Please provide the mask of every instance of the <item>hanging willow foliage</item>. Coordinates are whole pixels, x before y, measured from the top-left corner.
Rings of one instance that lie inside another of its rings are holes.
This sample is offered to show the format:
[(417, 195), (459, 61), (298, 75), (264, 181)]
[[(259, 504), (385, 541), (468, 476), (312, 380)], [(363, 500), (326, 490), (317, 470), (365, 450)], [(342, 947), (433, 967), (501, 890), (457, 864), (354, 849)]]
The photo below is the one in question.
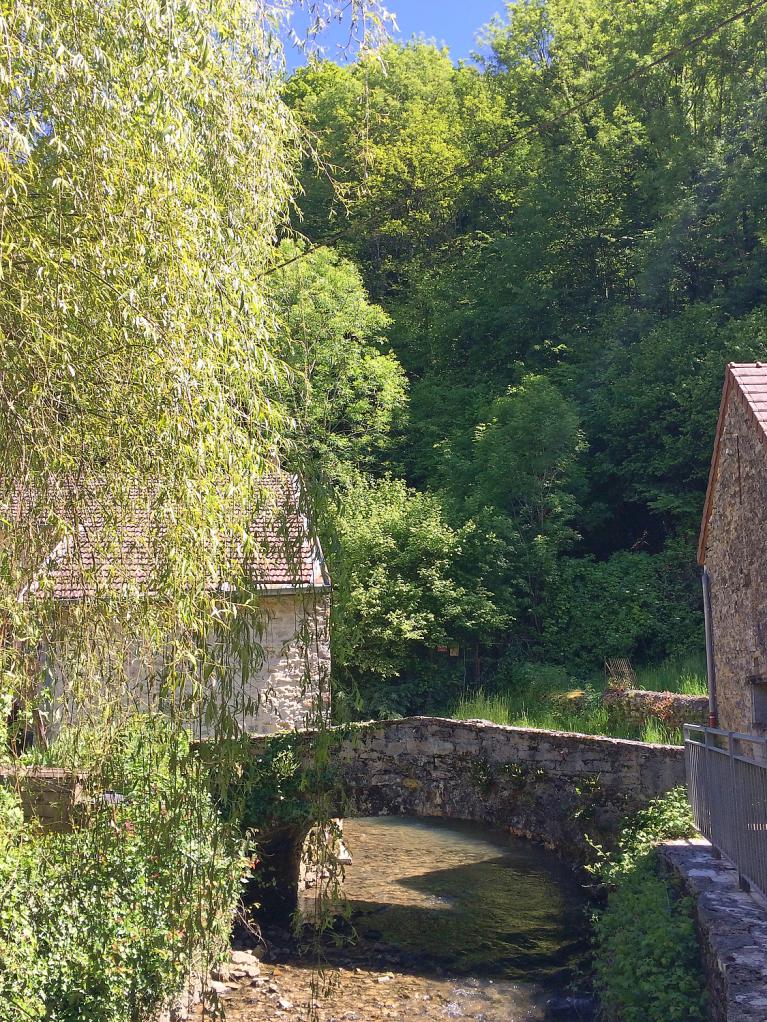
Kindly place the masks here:
[[(297, 135), (279, 95), (266, 14), (248, 3), (122, 2), (52, 2), (16, 5), (3, 26), (4, 50), (0, 72), (5, 104), (0, 161), (0, 331), (0, 483), (5, 513), (1, 605), (16, 642), (5, 648), (14, 672), (13, 653), (40, 643), (46, 557), (58, 542), (70, 540), (77, 560), (77, 529), (99, 527), (88, 540), (101, 548), (97, 561), (117, 562), (122, 530), (140, 493), (152, 526), (144, 532), (151, 577), (141, 593), (124, 584), (121, 615), (134, 595), (130, 630), (135, 637), (144, 616), (153, 648), (160, 632), (174, 634), (176, 660), (190, 659), (212, 609), (210, 578), (232, 578), (231, 537), (243, 523), (231, 510), (254, 507), (263, 467), (278, 457), (289, 429), (278, 400), (282, 368), (270, 354), (271, 318), (258, 280), (288, 208)], [(86, 613), (91, 620), (115, 608), (92, 598)], [(34, 582), (37, 599), (20, 599)], [(102, 580), (104, 591), (114, 590), (117, 579)], [(83, 578), (94, 565), (80, 563)]]
[[(252, 519), (269, 495), (262, 482), (294, 444), (293, 424), (283, 405), (289, 372), (276, 355), (277, 312), (263, 280), (287, 224), (303, 140), (280, 97), (282, 58), (279, 41), (293, 4), (237, 0), (11, 0), (0, 15), (0, 724), (15, 706), (19, 731), (35, 727), (39, 744), (56, 737), (56, 762), (87, 771), (93, 816), (77, 837), (9, 839), (0, 832), (0, 901), (25, 875), (32, 890), (45, 874), (27, 867), (48, 858), (62, 904), (80, 904), (85, 895), (77, 855), (92, 863), (144, 863), (126, 874), (127, 890), (148, 862), (171, 863), (163, 910), (149, 921), (127, 896), (125, 911), (153, 947), (162, 925), (174, 925), (165, 958), (202, 968), (219, 954), (240, 866), (238, 842), (219, 819), (210, 800), (211, 778), (202, 776), (184, 735), (192, 722), (219, 743), (222, 755), (207, 757), (225, 779), (242, 756), (233, 689), (258, 661), (259, 617), (257, 597), (244, 574)], [(72, 992), (87, 974), (37, 973), (30, 963), (39, 936), (0, 912), (0, 935), (21, 934), (0, 957), (0, 988), (12, 1017), (144, 1019), (169, 992), (161, 982), (148, 991), (115, 983), (112, 1013)], [(354, 0), (351, 15), (364, 45), (387, 19), (377, 5)], [(100, 791), (122, 784), (134, 801), (105, 820)], [(311, 35), (339, 13), (325, 4), (297, 3), (311, 15)], [(167, 728), (129, 724), (132, 714), (161, 710), (171, 719)], [(126, 533), (140, 550), (141, 573), (126, 570)], [(18, 911), (32, 927), (33, 902), (22, 897)], [(56, 588), (61, 563), (66, 564), (67, 599)], [(32, 858), (24, 855), (24, 840), (35, 842)], [(45, 719), (56, 693), (56, 719)]]

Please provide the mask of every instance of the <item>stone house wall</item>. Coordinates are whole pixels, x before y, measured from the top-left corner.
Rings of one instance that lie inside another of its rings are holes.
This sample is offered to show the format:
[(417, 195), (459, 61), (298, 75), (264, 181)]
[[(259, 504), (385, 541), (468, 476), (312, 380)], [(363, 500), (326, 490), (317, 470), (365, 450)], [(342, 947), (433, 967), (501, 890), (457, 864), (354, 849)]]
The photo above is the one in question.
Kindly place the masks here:
[[(318, 711), (327, 712), (329, 705), (330, 647), (330, 595), (325, 589), (260, 594), (257, 620), (253, 620), (250, 665), (238, 659), (227, 672), (232, 684), (220, 697), (243, 732), (264, 734), (316, 725)], [(116, 668), (120, 692), (116, 697), (113, 685), (77, 693), (77, 683), (67, 678), (54, 650), (43, 653), (48, 678), (50, 731), (54, 735), (63, 722), (101, 719), (108, 703), (113, 711), (116, 700), (123, 715), (161, 708), (158, 678), (163, 666), (163, 650), (141, 650), (115, 626), (112, 664), (104, 663), (104, 677)], [(57, 627), (59, 635), (76, 634), (73, 625), (68, 627), (68, 609), (62, 606)], [(212, 725), (190, 720), (190, 727), (196, 737), (208, 737)], [(213, 676), (208, 685), (224, 684)]]
[(265, 656), (264, 663), (254, 677), (243, 684), (243, 688), (258, 706), (258, 711), (243, 722), (243, 730), (254, 733), (272, 733), (277, 731), (309, 727), (316, 723), (321, 706), (324, 711), (329, 705), (330, 659), (330, 599), (325, 592), (310, 592), (263, 597), (261, 604), (267, 618), (261, 639)]
[(750, 678), (767, 674), (767, 444), (739, 389), (732, 386), (719, 443), (718, 464), (703, 560), (710, 574), (713, 630), (719, 724), (724, 729), (749, 733), (767, 733), (767, 725), (754, 719)]

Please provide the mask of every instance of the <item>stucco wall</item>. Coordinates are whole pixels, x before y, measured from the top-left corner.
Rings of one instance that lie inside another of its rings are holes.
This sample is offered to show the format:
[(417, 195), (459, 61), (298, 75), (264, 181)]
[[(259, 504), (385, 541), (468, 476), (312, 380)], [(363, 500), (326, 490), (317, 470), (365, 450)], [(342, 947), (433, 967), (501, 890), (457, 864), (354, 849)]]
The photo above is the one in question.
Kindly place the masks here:
[(754, 675), (767, 674), (767, 448), (738, 391), (733, 387), (721, 435), (717, 478), (715, 482), (704, 560), (710, 574), (719, 721), (722, 728), (736, 731), (766, 733), (767, 729), (755, 724), (752, 712), (752, 688), (747, 679)]

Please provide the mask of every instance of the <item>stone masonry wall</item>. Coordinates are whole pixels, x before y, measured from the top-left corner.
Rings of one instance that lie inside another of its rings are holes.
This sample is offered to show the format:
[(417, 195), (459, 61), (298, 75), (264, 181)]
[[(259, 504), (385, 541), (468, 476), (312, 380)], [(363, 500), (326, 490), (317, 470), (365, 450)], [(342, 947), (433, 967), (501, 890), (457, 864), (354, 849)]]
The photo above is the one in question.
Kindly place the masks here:
[(243, 682), (242, 690), (246, 699), (257, 707), (256, 712), (245, 716), (244, 730), (268, 733), (315, 725), (320, 699), (326, 705), (329, 698), (330, 655), (329, 622), (329, 598), (327, 594), (311, 592), (261, 597), (260, 605), (266, 616), (262, 639), (265, 657), (260, 669)]
[(668, 869), (679, 877), (685, 890), (692, 896), (709, 1002), (709, 1016), (712, 1022), (764, 1022), (767, 1017), (767, 910), (763, 900), (739, 889), (737, 872), (728, 860), (715, 857), (709, 842), (700, 840), (667, 842), (659, 848), (659, 854)]
[(585, 847), (584, 833), (605, 841), (616, 833), (621, 818), (684, 781), (683, 749), (613, 739), (501, 726), (483, 722), (464, 722), (434, 718), (412, 718), (361, 726), (340, 747), (336, 759), (358, 815), (391, 812), (420, 816), (439, 816), (480, 821), (505, 828), (515, 834), (574, 851)]
[[(309, 590), (305, 592), (264, 593), (259, 595), (258, 617), (252, 625), (252, 663), (247, 668), (239, 659), (230, 665), (231, 687), (225, 698), (230, 712), (245, 732), (269, 733), (311, 726), (317, 723), (318, 708), (329, 704), (330, 648), (329, 627), (330, 597), (325, 590)], [(163, 667), (162, 650), (137, 648), (134, 640), (115, 625), (113, 655), (123, 680), (118, 694), (126, 715), (161, 706), (159, 678)], [(63, 723), (86, 719), (101, 720), (105, 700), (114, 711), (115, 692), (112, 682), (74, 700), (73, 689), (53, 651), (47, 657), (51, 680), (49, 714), (53, 736)], [(73, 627), (63, 615), (61, 625), (62, 635), (72, 634)], [(194, 724), (195, 737), (208, 737), (206, 725)], [(210, 644), (215, 645), (215, 637), (211, 635)]]
[(0, 785), (11, 788), (18, 794), (26, 820), (36, 820), (45, 832), (68, 832), (85, 800), (84, 777), (65, 769), (39, 766), (6, 766), (0, 766)]
[(729, 730), (753, 733), (767, 733), (767, 728), (754, 722), (752, 710), (752, 692), (748, 677), (767, 673), (767, 532), (765, 517), (767, 505), (767, 447), (737, 388), (732, 389), (720, 441), (719, 461), (704, 559), (711, 576), (711, 594), (719, 718), (720, 726)]
[(670, 728), (681, 728), (683, 724), (688, 723), (705, 725), (708, 721), (708, 697), (642, 690), (629, 690), (607, 689), (602, 698), (603, 705), (607, 706), (611, 715), (633, 725), (642, 726), (652, 718), (657, 719)]

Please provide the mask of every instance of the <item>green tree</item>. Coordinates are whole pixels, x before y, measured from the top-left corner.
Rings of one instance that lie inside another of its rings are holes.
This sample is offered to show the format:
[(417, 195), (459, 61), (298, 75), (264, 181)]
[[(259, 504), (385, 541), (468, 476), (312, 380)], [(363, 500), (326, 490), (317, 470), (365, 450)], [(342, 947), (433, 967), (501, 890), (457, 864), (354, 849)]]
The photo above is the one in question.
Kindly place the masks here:
[(697, 532), (716, 426), (724, 366), (730, 361), (749, 361), (767, 358), (767, 320), (761, 308), (739, 320), (727, 319), (715, 304), (687, 305), (677, 316), (659, 321), (636, 339), (630, 326), (609, 346), (602, 362), (602, 374), (590, 414), (597, 452), (592, 471), (593, 489), (612, 492), (615, 501), (646, 510), (640, 516), (653, 536), (659, 532), (647, 515), (648, 510), (660, 525), (661, 536), (680, 530), (689, 537)]
[(498, 113), (478, 71), (468, 67), (455, 68), (447, 52), (422, 42), (402, 45), (391, 44), (352, 65), (340, 67), (321, 60), (293, 74), (285, 90), (288, 103), (315, 138), (317, 152), (330, 174), (317, 174), (310, 166), (303, 179), (306, 196), (301, 205), (309, 237), (320, 239), (342, 227), (339, 243), (362, 263), (375, 298), (402, 280), (402, 263), (411, 257), (414, 247), (452, 235), (452, 222), (462, 205), (462, 197), (474, 176), (462, 174), (448, 188), (431, 188), (433, 181), (456, 172), (495, 132)]
[[(223, 628), (227, 609), (211, 591), (210, 579), (224, 574), (236, 585), (231, 542), (242, 541), (243, 521), (230, 510), (258, 505), (262, 473), (291, 446), (289, 418), (283, 404), (287, 368), (282, 361), (267, 274), (275, 260), (275, 236), (287, 229), (302, 135), (281, 96), (274, 31), (286, 9), (237, 0), (198, 5), (175, 0), (109, 0), (103, 3), (16, 0), (1, 15), (3, 109), (0, 167), (0, 434), (0, 521), (3, 555), (0, 565), (0, 617), (18, 641), (0, 644), (3, 672), (23, 682), (25, 649), (34, 648), (52, 618), (40, 569), (56, 542), (67, 541), (77, 561), (81, 523), (100, 522), (89, 542), (103, 547), (104, 561), (119, 562), (120, 529), (135, 505), (137, 491), (148, 494), (150, 587), (157, 601), (126, 591), (130, 635), (156, 644), (171, 632), (176, 638), (170, 666), (182, 685), (214, 613)], [(381, 5), (355, 0), (350, 7), (355, 24), (381, 24)], [(96, 598), (77, 613), (109, 622), (115, 607)], [(36, 600), (18, 600), (33, 579), (40, 584)], [(74, 569), (87, 575), (89, 567), (81, 557)]]
[[(236, 673), (241, 572), (231, 554), (259, 500), (262, 473), (292, 449), (285, 367), (267, 274), (275, 262), (275, 239), (288, 230), (302, 134), (282, 99), (276, 34), (290, 5), (221, 0), (199, 4), (185, 0), (13, 0), (0, 11), (0, 280), (0, 707), (42, 674), (39, 651), (55, 648), (64, 661), (62, 704), (75, 706), (76, 723), (48, 754), (89, 779), (74, 833), (43, 836), (0, 806), (0, 885), (3, 889), (0, 1018), (117, 1020), (156, 1017), (191, 970), (206, 975), (225, 945), (243, 867), (240, 836), (222, 823), (209, 789), (226, 783), (243, 748), (228, 740), (210, 744), (210, 772), (180, 739), (197, 696), (202, 718), (216, 737), (231, 739), (236, 727), (224, 698)], [(120, 806), (105, 804), (110, 760), (121, 743), (120, 720), (135, 711), (129, 677), (143, 655), (171, 720), (165, 736), (153, 732), (129, 769), (141, 774), (142, 785), (120, 778), (128, 799)], [(70, 554), (74, 581), (85, 581), (92, 595), (59, 613), (45, 577), (53, 548)], [(144, 585), (111, 585), (134, 538), (135, 512), (145, 515)], [(221, 635), (220, 686), (212, 685), (208, 636)], [(94, 694), (100, 694), (104, 715), (91, 730), (84, 720)], [(356, 21), (371, 8), (380, 22), (379, 4), (355, 0), (349, 6)], [(320, 5), (309, 0), (300, 6), (317, 15)], [(234, 590), (222, 595), (221, 578)]]
[[(9, 617), (16, 641), (0, 651), (9, 674), (24, 672), (18, 655), (26, 639), (33, 647), (55, 618), (46, 599), (19, 601), (19, 594), (41, 571), (54, 544), (67, 538), (77, 562), (79, 523), (100, 521), (90, 540), (108, 562), (139, 491), (149, 495), (147, 539), (156, 604), (126, 591), (131, 636), (154, 641), (171, 630), (178, 638), (176, 665), (189, 662), (214, 605), (208, 580), (221, 572), (233, 531), (231, 504), (254, 505), (266, 454), (283, 447), (288, 429), (275, 384), (282, 372), (273, 344), (261, 274), (271, 261), (273, 235), (286, 219), (298, 133), (280, 97), (269, 55), (268, 27), (247, 3), (111, 2), (98, 5), (45, 0), (34, 4), (16, 2), (3, 18), (3, 142), (0, 160), (0, 362), (3, 367), (0, 395), (0, 502), (4, 545), (0, 584), (0, 614)], [(97, 597), (79, 610), (82, 617), (108, 620), (116, 609)], [(73, 570), (87, 576), (90, 565), (80, 559)]]
[[(535, 0), (513, 5), (486, 31), (490, 54), (477, 68), (453, 68), (447, 55), (418, 43), (386, 49), (386, 71), (365, 61), (343, 68), (321, 62), (293, 77), (285, 93), (295, 115), (315, 132), (318, 150), (339, 170), (344, 200), (333, 203), (328, 180), (303, 173), (308, 234), (337, 233), (337, 243), (352, 254), (391, 321), (387, 336), (409, 377), (411, 409), (386, 459), (409, 483), (437, 497), (453, 530), (469, 522), (495, 555), (494, 570), (481, 575), (497, 606), (513, 607), (514, 626), (491, 641), (518, 643), (533, 657), (570, 649), (574, 658), (601, 660), (606, 648), (652, 657), (680, 649), (665, 621), (696, 643), (698, 594), (692, 564), (724, 366), (731, 359), (764, 358), (765, 193), (764, 10), (714, 31), (735, 9), (724, 0), (698, 5), (620, 0)], [(583, 645), (560, 603), (571, 598), (580, 616)], [(615, 615), (599, 597), (600, 585), (614, 594)], [(592, 602), (577, 599), (577, 583), (593, 594)], [(632, 583), (623, 599), (620, 572)]]
[[(290, 369), (288, 407), (298, 426), (296, 439), (304, 468), (335, 484), (360, 471), (381, 471), (391, 443), (392, 432), (404, 418), (407, 404), (407, 380), (397, 359), (386, 343), (385, 332), (390, 320), (380, 308), (370, 303), (356, 266), (328, 248), (321, 248), (289, 264), (272, 278), (273, 294), (281, 324), (280, 356)], [(290, 242), (280, 246), (280, 257), (286, 261), (304, 251)]]
[(548, 662), (561, 663), (571, 668), (593, 668), (609, 657), (627, 657), (637, 663), (652, 663), (674, 654), (685, 655), (693, 648), (699, 647), (703, 635), (697, 596), (697, 576), (687, 550), (675, 544), (661, 554), (653, 555), (642, 552), (619, 551), (604, 561), (571, 557), (560, 559), (548, 583), (546, 597), (542, 603), (540, 656)]
[(488, 420), (476, 427), (468, 475), (463, 482), (467, 493), (466, 504), (488, 535), (494, 534), (505, 542), (507, 570), (505, 586), (510, 588), (520, 609), (515, 640), (537, 641), (542, 607), (547, 597), (548, 581), (556, 571), (557, 560), (578, 538), (571, 525), (577, 508), (576, 494), (581, 476), (579, 457), (585, 445), (577, 410), (545, 376), (528, 376), (491, 404)]
[(422, 709), (425, 703), (448, 703), (450, 690), (434, 691), (424, 673), (430, 650), (438, 644), (459, 645), (484, 639), (509, 623), (509, 612), (497, 607), (482, 575), (491, 571), (493, 551), (489, 544), (477, 542), (476, 527), (470, 522), (458, 530), (447, 525), (438, 499), (408, 488), (402, 481), (388, 479), (372, 484), (362, 480), (348, 492), (339, 509), (340, 558), (334, 574), (336, 593), (333, 652), (338, 677), (348, 698), (356, 696), (366, 711), (402, 713)]

